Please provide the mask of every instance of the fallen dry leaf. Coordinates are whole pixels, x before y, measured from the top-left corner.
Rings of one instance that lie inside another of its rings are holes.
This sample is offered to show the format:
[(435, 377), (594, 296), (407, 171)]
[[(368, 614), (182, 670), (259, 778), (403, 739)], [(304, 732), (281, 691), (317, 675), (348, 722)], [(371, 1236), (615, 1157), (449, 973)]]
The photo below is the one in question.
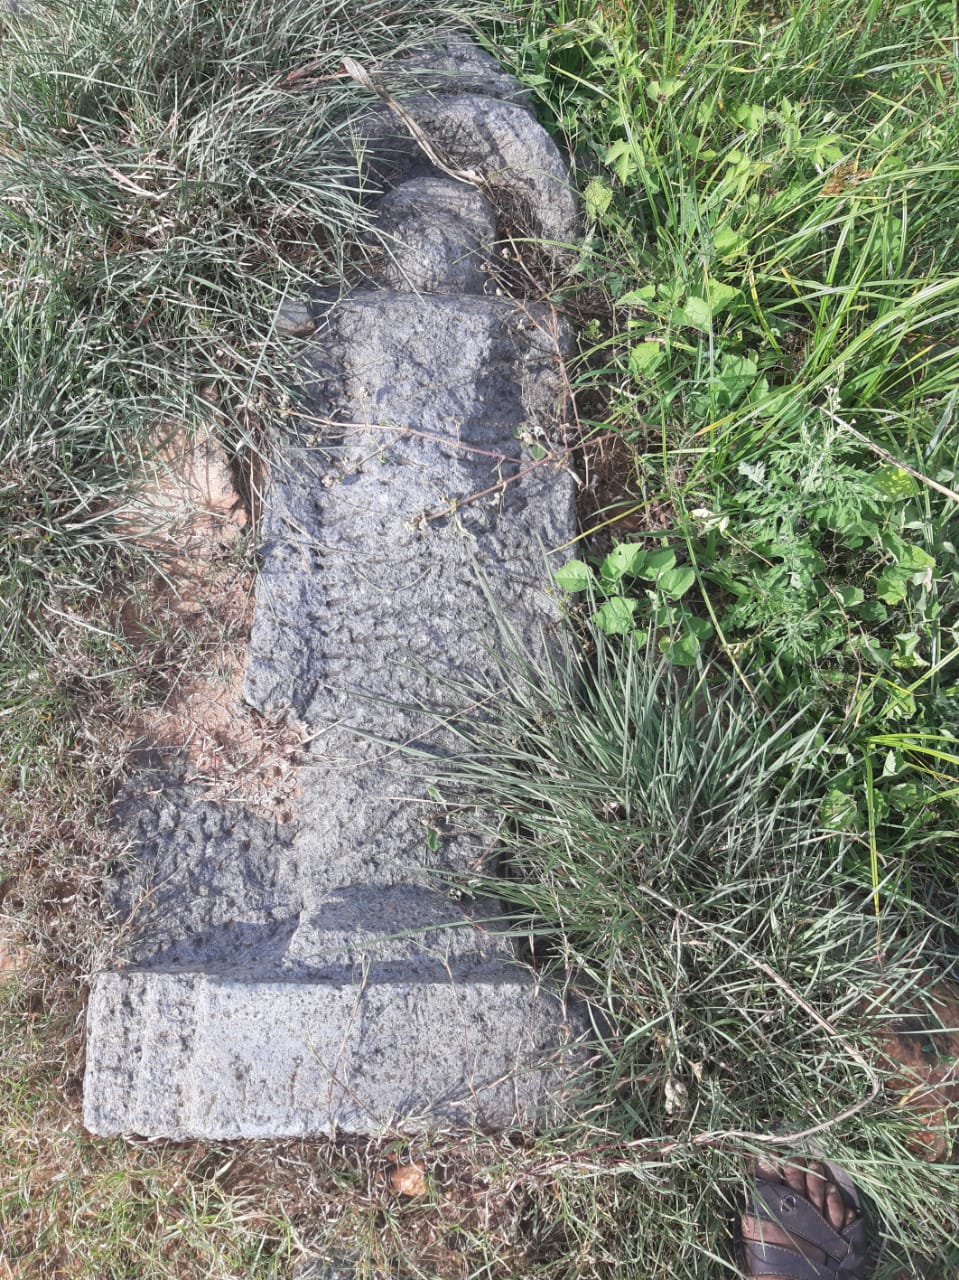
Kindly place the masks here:
[[(4, 922), (0, 920), (0, 981), (13, 977), (27, 968), (29, 961), (29, 956), (26, 950), (17, 943)], [(0, 1271), (0, 1280), (2, 1280), (2, 1271)]]
[(423, 1166), (419, 1163), (396, 1166), (391, 1172), (389, 1178), (391, 1188), (395, 1193), (412, 1198), (417, 1198), (423, 1196), (427, 1189)]

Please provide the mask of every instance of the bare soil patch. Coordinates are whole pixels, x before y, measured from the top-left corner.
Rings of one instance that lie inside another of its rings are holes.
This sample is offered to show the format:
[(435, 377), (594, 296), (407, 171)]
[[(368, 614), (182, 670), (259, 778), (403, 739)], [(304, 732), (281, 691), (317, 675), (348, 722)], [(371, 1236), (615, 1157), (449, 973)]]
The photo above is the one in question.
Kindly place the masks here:
[(192, 441), (179, 429), (157, 453), (157, 475), (144, 485), (133, 505), (117, 515), (124, 533), (148, 549), (156, 571), (146, 581), (137, 584), (120, 606), (123, 629), (130, 643), (148, 650), (165, 636), (167, 646), (181, 636), (189, 659), (174, 667), (161, 700), (139, 711), (127, 727), (132, 761), (161, 758), (189, 781), (204, 784), (212, 798), (244, 801), (252, 810), (289, 821), (296, 792), (296, 764), (306, 731), (292, 721), (267, 721), (242, 701), (243, 674), (254, 603), (255, 575), (244, 545), (253, 528), (249, 510), (237, 489), (226, 453), (210, 433)]
[(941, 979), (912, 1000), (893, 1023), (880, 1029), (877, 1038), (884, 1066), (892, 1073), (886, 1087), (897, 1097), (897, 1102), (918, 1124), (910, 1144), (915, 1153), (932, 1162), (944, 1162), (950, 1159), (956, 1146), (956, 1128), (959, 1121), (959, 984)]

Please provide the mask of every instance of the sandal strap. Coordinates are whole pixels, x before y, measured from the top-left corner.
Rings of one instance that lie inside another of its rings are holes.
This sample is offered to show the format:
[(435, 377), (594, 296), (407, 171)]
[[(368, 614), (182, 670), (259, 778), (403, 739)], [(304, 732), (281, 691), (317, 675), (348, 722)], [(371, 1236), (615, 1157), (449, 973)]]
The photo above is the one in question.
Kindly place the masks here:
[(850, 1272), (844, 1267), (840, 1268), (828, 1262), (817, 1264), (795, 1249), (760, 1241), (742, 1240), (742, 1246), (747, 1263), (746, 1274), (753, 1280), (763, 1277), (776, 1277), (785, 1280), (850, 1280)]
[(793, 1236), (820, 1249), (832, 1263), (847, 1264), (843, 1269), (848, 1275), (849, 1265), (858, 1262), (857, 1238), (861, 1233), (861, 1224), (858, 1231), (851, 1230), (857, 1223), (846, 1229), (851, 1236), (837, 1232), (810, 1201), (784, 1184), (761, 1179), (755, 1183), (752, 1199), (752, 1211), (757, 1218), (777, 1225)]

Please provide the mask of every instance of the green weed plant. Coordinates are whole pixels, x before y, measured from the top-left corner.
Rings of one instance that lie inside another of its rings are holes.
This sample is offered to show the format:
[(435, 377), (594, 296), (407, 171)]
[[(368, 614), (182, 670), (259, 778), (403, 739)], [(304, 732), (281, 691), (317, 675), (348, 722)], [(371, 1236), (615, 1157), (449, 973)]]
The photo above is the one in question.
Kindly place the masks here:
[(957, 43), (952, 5), (794, 3), (769, 12), (743, 3), (563, 3), (534, 5), (536, 38), (521, 49), (522, 66), (567, 133), (578, 165), (588, 233), (564, 300), (585, 321), (586, 349), (577, 385), (603, 407), (596, 429), (616, 430), (632, 445), (635, 461), (635, 527), (649, 508), (648, 534), (565, 564), (556, 580), (573, 603), (589, 590), (591, 625), (644, 646), (650, 633), (672, 662), (690, 667), (719, 655), (732, 670), (762, 669), (755, 695), (780, 715), (803, 709), (807, 725), (824, 716), (837, 733), (824, 780), (824, 806), (849, 824), (886, 869), (909, 852), (918, 881), (928, 874), (948, 898), (955, 882), (952, 834), (959, 822), (954, 761), (959, 724), (954, 672), (959, 650), (957, 559), (959, 350), (954, 339), (959, 305)]

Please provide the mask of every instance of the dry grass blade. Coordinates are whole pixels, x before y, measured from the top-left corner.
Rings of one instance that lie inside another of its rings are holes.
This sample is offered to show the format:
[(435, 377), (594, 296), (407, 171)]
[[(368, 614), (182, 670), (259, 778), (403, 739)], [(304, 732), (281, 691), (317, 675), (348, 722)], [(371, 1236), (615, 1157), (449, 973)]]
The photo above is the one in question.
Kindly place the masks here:
[(441, 155), (435, 144), (407, 109), (381, 86), (377, 84), (369, 72), (356, 59), (344, 58), (343, 65), (347, 73), (365, 88), (378, 96), (401, 121), (424, 154), (440, 171), (456, 181), (481, 188), (487, 184), (481, 175), (473, 170), (453, 167), (447, 159)]

